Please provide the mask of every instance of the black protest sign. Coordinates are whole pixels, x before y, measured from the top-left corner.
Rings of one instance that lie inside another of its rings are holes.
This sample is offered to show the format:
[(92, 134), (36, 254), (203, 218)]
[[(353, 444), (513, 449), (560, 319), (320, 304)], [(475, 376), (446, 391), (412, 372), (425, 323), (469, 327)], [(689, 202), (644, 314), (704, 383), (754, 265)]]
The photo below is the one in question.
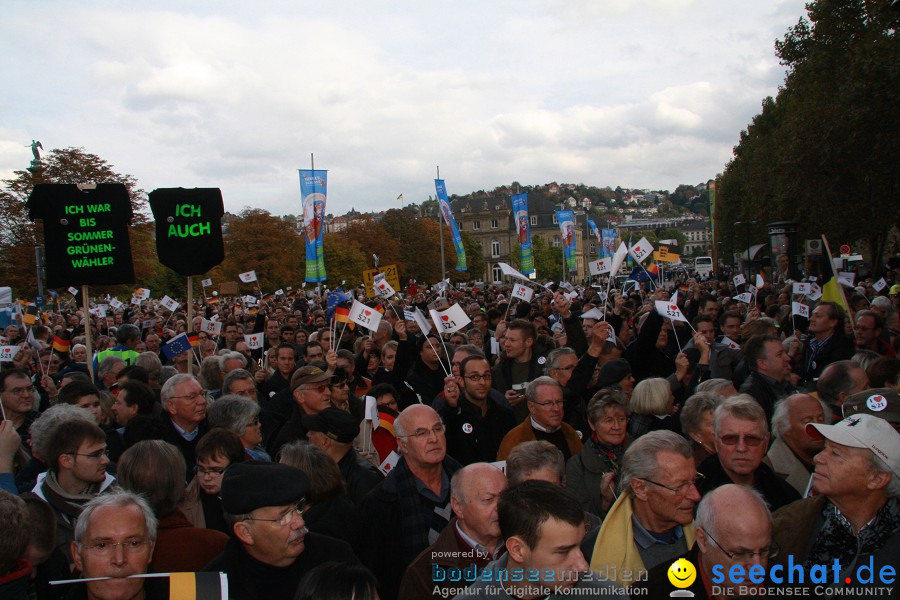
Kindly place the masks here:
[(83, 189), (73, 184), (39, 184), (35, 186), (27, 203), (30, 219), (43, 219), (46, 264), (47, 286), (51, 288), (84, 285), (134, 284), (134, 273), (128, 228), (134, 215), (126, 186), (119, 183), (106, 183)]
[(224, 249), (221, 222), (224, 210), (221, 192), (218, 188), (166, 188), (155, 190), (149, 194), (149, 202), (156, 224), (156, 237), (158, 258), (161, 263), (183, 276), (193, 276), (205, 273), (224, 259)]

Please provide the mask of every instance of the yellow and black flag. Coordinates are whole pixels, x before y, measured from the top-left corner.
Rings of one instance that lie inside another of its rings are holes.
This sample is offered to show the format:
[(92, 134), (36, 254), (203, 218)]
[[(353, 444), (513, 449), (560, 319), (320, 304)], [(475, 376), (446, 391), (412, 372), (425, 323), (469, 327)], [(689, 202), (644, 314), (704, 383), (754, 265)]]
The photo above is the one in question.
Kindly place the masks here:
[(825, 254), (824, 258), (825, 262), (821, 280), (819, 284), (822, 290), (822, 301), (827, 301), (837, 303), (845, 312), (849, 313), (849, 306), (845, 296), (843, 288), (838, 281), (830, 248), (827, 240), (823, 234), (822, 239), (825, 250)]
[(179, 573), (170, 573), (170, 599), (185, 600), (227, 600), (227, 580), (224, 574), (216, 572), (183, 572)]

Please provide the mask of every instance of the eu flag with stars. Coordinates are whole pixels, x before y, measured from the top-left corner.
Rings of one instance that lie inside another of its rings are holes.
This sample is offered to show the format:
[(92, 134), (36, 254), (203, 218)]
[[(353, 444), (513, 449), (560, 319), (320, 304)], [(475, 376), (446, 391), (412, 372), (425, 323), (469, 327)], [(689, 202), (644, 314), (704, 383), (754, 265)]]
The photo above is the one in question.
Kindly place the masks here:
[(186, 334), (185, 333), (181, 333), (164, 345), (161, 348), (165, 356), (170, 360), (174, 360), (174, 357), (186, 351), (191, 351), (191, 345)]

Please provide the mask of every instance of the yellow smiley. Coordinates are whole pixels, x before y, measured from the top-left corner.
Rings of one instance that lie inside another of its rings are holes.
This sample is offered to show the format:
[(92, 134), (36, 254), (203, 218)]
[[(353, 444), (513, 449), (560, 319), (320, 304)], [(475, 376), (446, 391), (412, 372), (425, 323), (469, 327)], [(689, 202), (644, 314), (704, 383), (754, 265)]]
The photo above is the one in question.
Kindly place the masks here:
[(672, 563), (668, 570), (668, 578), (671, 584), (677, 588), (686, 588), (692, 585), (696, 578), (696, 568), (691, 562), (683, 558)]

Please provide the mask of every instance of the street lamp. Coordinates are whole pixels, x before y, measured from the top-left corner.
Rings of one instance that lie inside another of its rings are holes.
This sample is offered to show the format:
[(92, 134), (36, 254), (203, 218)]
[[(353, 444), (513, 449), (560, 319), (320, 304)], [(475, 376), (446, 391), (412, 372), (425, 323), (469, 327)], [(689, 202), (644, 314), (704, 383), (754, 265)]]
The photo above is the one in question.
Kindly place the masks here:
[(750, 263), (751, 259), (750, 252), (750, 241), (749, 226), (757, 224), (757, 221), (753, 220), (754, 221), (741, 221), (735, 222), (735, 225), (744, 225), (747, 245), (746, 258), (747, 256), (747, 270), (746, 279), (748, 283), (751, 279), (750, 272)]

